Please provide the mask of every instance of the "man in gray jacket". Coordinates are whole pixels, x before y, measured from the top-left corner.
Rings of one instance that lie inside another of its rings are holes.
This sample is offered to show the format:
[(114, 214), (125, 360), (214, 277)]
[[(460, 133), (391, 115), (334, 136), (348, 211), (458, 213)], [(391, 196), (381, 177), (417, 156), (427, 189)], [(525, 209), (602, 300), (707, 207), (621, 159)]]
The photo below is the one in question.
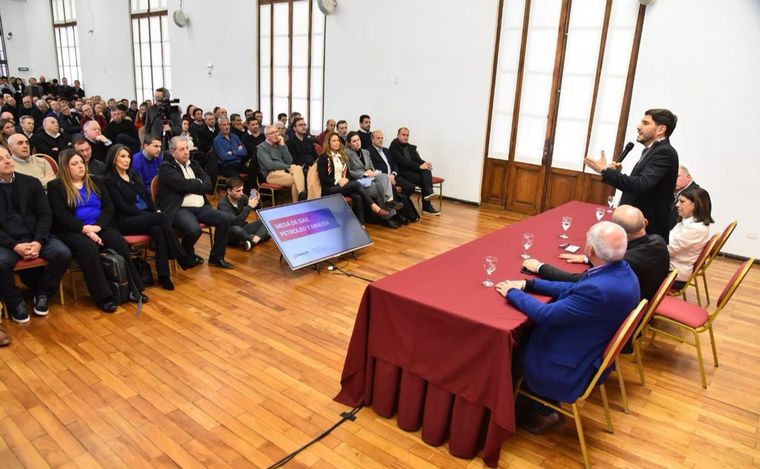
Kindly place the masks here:
[(306, 188), (304, 174), (300, 166), (294, 164), (293, 159), (285, 144), (284, 139), (279, 133), (277, 127), (272, 125), (266, 127), (265, 134), (266, 140), (258, 146), (256, 154), (261, 172), (267, 183), (276, 184), (287, 187), (291, 187), (293, 201), (306, 200)]

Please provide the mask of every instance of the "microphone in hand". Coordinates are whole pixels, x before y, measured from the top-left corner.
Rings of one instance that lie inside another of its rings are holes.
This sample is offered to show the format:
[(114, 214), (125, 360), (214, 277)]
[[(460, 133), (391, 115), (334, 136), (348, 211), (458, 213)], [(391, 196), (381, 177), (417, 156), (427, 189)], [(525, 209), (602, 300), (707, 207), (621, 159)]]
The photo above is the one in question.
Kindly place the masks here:
[(633, 148), (634, 147), (634, 143), (632, 142), (628, 142), (617, 160), (617, 163), (622, 163), (625, 158), (630, 152)]

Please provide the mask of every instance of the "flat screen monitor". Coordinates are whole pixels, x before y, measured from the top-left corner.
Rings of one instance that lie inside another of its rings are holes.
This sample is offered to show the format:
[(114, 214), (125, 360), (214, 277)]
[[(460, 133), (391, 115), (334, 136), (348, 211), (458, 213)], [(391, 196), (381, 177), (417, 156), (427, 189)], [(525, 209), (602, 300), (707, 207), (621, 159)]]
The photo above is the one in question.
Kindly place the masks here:
[(309, 265), (372, 245), (372, 241), (340, 193), (316, 199), (260, 209), (256, 211), (292, 270), (296, 270)]

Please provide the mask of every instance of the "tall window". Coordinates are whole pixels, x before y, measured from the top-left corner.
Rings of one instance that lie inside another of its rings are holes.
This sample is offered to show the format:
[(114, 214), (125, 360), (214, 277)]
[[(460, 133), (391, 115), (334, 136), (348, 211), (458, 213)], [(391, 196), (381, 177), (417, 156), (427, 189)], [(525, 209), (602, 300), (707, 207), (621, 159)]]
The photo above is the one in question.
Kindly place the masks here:
[(137, 99), (143, 101), (151, 99), (155, 89), (162, 86), (170, 89), (172, 84), (171, 75), (170, 49), (167, 19), (167, 0), (130, 0), (136, 93)]
[(69, 83), (72, 84), (74, 80), (82, 80), (80, 60), (78, 30), (76, 19), (75, 0), (51, 0), (52, 13), (57, 56), (59, 78), (65, 77), (69, 79)]
[(2, 21), (0, 21), (0, 75), (8, 76), (8, 65), (7, 58), (5, 50), (6, 50), (5, 46), (4, 29), (3, 31)]
[(314, 0), (259, 0), (259, 107), (264, 114), (265, 123), (271, 123), (279, 113), (300, 112), (308, 122), (312, 132), (319, 132), (323, 125), (323, 90), (324, 42), (325, 18), (319, 10)]

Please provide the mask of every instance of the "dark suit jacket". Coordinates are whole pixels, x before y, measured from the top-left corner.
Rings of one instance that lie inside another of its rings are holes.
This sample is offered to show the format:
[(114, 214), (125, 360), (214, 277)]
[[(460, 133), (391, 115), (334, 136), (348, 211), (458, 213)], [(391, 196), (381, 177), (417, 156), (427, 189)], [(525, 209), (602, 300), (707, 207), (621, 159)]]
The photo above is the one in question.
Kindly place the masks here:
[(368, 150), (374, 167), (378, 170), (386, 174), (391, 174), (398, 173), (398, 166), (395, 161), (392, 154), (388, 148), (382, 148), (383, 152), (387, 159), (390, 167), (388, 167), (378, 151), (372, 144)]
[[(76, 208), (68, 206), (66, 202), (66, 194), (59, 178), (49, 182), (47, 188), (47, 192), (48, 198), (53, 215), (53, 231), (56, 233), (81, 233), (84, 224), (77, 218), (75, 212)], [(114, 213), (114, 208), (108, 191), (102, 178), (97, 176), (91, 176), (92, 181), (98, 189), (101, 200), (101, 212), (95, 223), (97, 225), (103, 228), (112, 226)]]
[(143, 181), (138, 173), (130, 170), (129, 173), (130, 181), (128, 182), (112, 172), (104, 177), (107, 183), (108, 190), (115, 208), (117, 220), (126, 217), (144, 214), (144, 211), (136, 208), (137, 195), (148, 205), (149, 212), (156, 212), (158, 208), (149, 194)]
[[(15, 173), (15, 179), (13, 183), (13, 192), (18, 201), (19, 210), (27, 229), (32, 235), (32, 240), (37, 241), (44, 245), (49, 238), (52, 221), (52, 215), (45, 191), (37, 178), (19, 173)], [(7, 218), (5, 205), (0, 203), (0, 246), (12, 250), (18, 242), (9, 236), (6, 231)]]
[[(648, 300), (652, 298), (669, 271), (669, 256), (667, 246), (662, 238), (658, 235), (647, 235), (629, 241), (624, 259), (630, 266), (639, 280), (641, 297)], [(577, 282), (586, 273), (570, 273), (548, 264), (543, 264), (539, 270), (539, 276), (546, 280), (570, 282)]]
[(180, 208), (185, 195), (190, 194), (197, 194), (203, 196), (205, 204), (210, 205), (204, 194), (212, 192), (212, 186), (210, 177), (203, 169), (198, 162), (194, 160), (190, 160), (190, 165), (197, 179), (186, 179), (182, 169), (178, 163), (172, 158), (166, 158), (159, 168), (158, 175), (158, 181), (159, 185), (156, 202), (158, 206), (166, 215), (169, 219), (173, 219), (177, 212)]
[(420, 169), (419, 168), (425, 161), (421, 159), (416, 149), (417, 147), (411, 144), (407, 144), (409, 151), (409, 158), (405, 155), (403, 150), (405, 145), (401, 144), (398, 139), (394, 139), (389, 148), (392, 156), (399, 168), (399, 173), (403, 175), (405, 173), (419, 173)]
[(34, 135), (31, 140), (30, 145), (34, 153), (43, 153), (48, 155), (57, 160), (58, 158), (59, 152), (71, 146), (71, 138), (65, 133), (61, 131), (56, 139), (43, 130)]
[(577, 282), (553, 282), (539, 279), (534, 281), (531, 291), (556, 298), (553, 302), (545, 303), (518, 289), (511, 289), (507, 294), (507, 299), (530, 318), (535, 325), (526, 345), (524, 360), (524, 377), (529, 388), (534, 392), (547, 398), (572, 403), (582, 394), (601, 364), (602, 354), (607, 344), (621, 324), (639, 302), (639, 285), (635, 274), (625, 261), (605, 265), (589, 273)]
[(659, 234), (667, 243), (670, 229), (670, 208), (673, 198), (673, 193), (678, 173), (679, 162), (677, 153), (667, 138), (654, 144), (636, 165), (628, 176), (618, 171), (606, 169), (602, 172), (602, 181), (619, 189), (623, 192), (620, 203), (634, 206), (640, 209), (649, 222), (646, 233), (653, 234)]
[(205, 124), (202, 126), (196, 126), (194, 139), (198, 150), (205, 153), (211, 150), (213, 146), (214, 139), (219, 132), (218, 127), (216, 127), (212, 133)]

